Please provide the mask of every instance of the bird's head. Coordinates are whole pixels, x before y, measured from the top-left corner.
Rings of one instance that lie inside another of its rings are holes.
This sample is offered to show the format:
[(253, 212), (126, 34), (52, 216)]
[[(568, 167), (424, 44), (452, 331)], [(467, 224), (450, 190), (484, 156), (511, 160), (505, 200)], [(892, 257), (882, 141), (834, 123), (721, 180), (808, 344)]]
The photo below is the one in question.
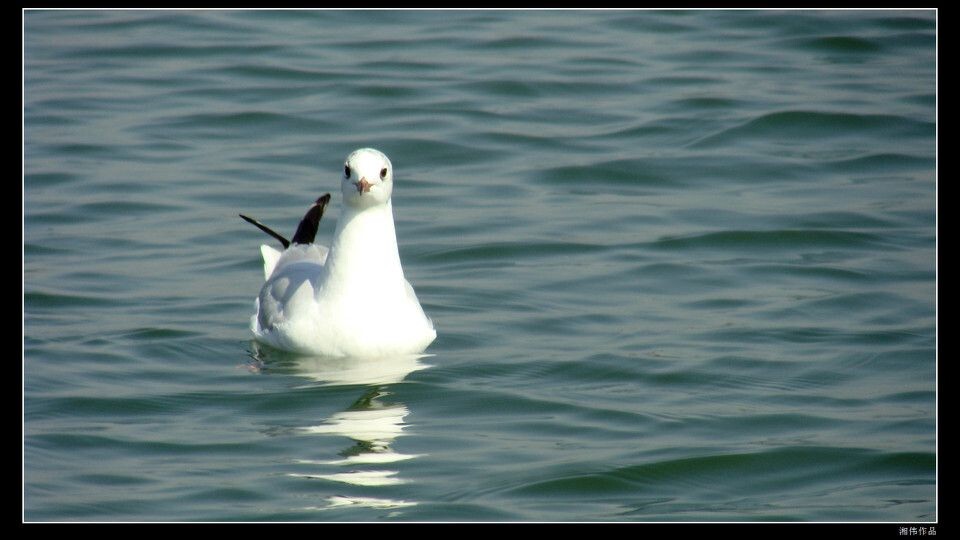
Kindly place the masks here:
[(380, 151), (370, 148), (361, 148), (348, 155), (345, 161), (341, 185), (344, 201), (348, 205), (357, 208), (366, 208), (387, 203), (391, 198), (393, 182), (393, 167), (387, 156)]

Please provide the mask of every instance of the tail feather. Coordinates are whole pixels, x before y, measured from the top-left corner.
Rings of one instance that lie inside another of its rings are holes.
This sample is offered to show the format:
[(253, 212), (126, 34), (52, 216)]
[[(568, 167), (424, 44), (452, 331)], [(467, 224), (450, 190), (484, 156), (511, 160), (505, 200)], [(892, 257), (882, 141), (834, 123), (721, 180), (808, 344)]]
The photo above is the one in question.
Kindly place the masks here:
[(327, 193), (317, 199), (315, 203), (310, 207), (300, 222), (293, 238), (292, 242), (280, 234), (258, 221), (243, 214), (238, 214), (241, 218), (257, 227), (261, 230), (277, 240), (282, 244), (284, 249), (287, 249), (291, 243), (300, 244), (308, 244), (313, 243), (322, 217), (326, 206), (330, 200), (331, 196)]
[(308, 244), (313, 243), (325, 208), (331, 197), (329, 193), (327, 193), (317, 199), (307, 212), (299, 224), (296, 232), (291, 243), (300, 244)]

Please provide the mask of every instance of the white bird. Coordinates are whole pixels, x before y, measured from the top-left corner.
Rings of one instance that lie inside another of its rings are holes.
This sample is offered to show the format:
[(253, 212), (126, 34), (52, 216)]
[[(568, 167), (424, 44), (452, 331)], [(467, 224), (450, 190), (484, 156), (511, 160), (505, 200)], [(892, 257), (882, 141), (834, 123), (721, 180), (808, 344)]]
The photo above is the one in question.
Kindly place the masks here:
[(351, 153), (346, 159), (341, 184), (343, 207), (330, 248), (313, 243), (323, 210), (330, 198), (329, 193), (318, 199), (301, 221), (292, 243), (253, 219), (240, 215), (280, 241), (285, 248), (282, 252), (266, 245), (261, 246), (266, 281), (255, 301), (255, 312), (251, 319), (251, 328), (256, 340), (278, 349), (304, 354), (337, 357), (382, 357), (423, 352), (436, 336), (434, 325), (424, 312), (412, 287), (404, 276), (399, 255), (392, 211), (393, 167), (386, 155), (372, 148), (362, 148)]

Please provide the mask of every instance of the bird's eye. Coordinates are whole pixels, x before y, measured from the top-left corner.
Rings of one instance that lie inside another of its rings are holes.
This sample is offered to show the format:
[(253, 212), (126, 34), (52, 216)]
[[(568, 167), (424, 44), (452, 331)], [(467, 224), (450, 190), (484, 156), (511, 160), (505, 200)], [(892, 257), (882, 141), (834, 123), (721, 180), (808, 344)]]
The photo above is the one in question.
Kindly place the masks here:
[(351, 174), (351, 170), (349, 166), (350, 165), (345, 165), (344, 168), (344, 172), (345, 178), (350, 178)]
[(385, 179), (386, 176), (388, 171), (387, 172), (387, 168), (382, 168), (380, 172), (380, 177), (382, 180)]

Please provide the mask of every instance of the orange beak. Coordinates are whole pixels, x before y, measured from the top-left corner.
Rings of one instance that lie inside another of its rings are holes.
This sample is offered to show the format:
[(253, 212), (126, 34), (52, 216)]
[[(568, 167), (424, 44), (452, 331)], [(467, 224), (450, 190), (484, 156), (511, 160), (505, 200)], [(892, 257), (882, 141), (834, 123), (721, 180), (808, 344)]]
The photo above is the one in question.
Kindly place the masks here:
[(359, 181), (353, 183), (357, 186), (358, 192), (362, 194), (364, 192), (369, 192), (372, 184), (367, 181), (365, 177), (362, 177)]

